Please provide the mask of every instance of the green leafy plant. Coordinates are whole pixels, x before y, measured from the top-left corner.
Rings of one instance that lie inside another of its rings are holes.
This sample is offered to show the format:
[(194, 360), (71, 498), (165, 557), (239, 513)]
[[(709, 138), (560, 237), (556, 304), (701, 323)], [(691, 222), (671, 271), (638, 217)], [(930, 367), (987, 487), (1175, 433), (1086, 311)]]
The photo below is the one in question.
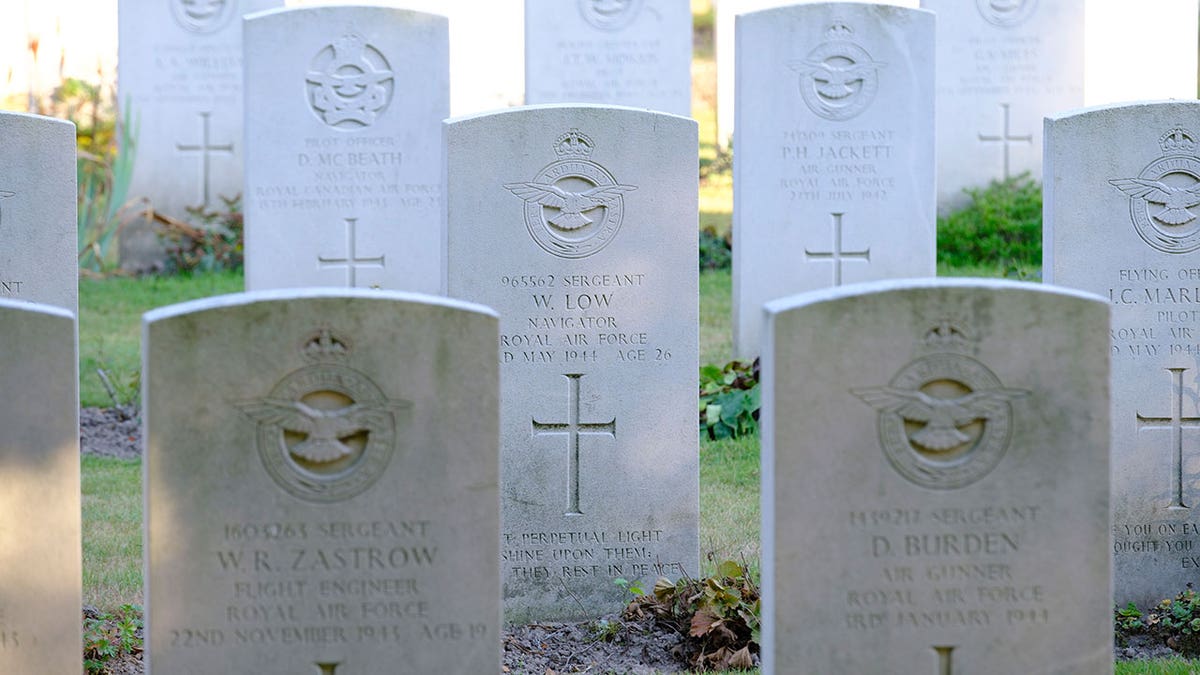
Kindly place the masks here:
[(110, 672), (110, 663), (123, 656), (139, 656), (143, 649), (144, 625), (142, 608), (136, 605), (125, 604), (115, 613), (102, 612), (91, 608), (85, 608), (83, 624), (84, 657), (83, 664), (85, 671), (89, 675), (104, 675)]
[(77, 170), (78, 202), (77, 217), (78, 257), (80, 268), (85, 274), (104, 275), (116, 270), (118, 265), (118, 241), (120, 231), (133, 219), (146, 217), (150, 209), (145, 199), (128, 200), (128, 190), (132, 175), (137, 145), (138, 123), (127, 102), (125, 123), (119, 125), (115, 137), (115, 144), (99, 154), (82, 150), (78, 151)]
[(191, 223), (155, 212), (154, 218), (160, 225), (160, 237), (166, 245), (167, 257), (166, 272), (171, 273), (209, 272), (241, 269), (244, 261), (243, 219), (240, 197), (230, 198), (221, 197), (224, 208), (209, 210), (202, 207), (192, 207), (187, 209)]
[(1042, 193), (1041, 186), (1026, 173), (1001, 181), (993, 181), (987, 188), (966, 190), (972, 202), (962, 210), (938, 219), (937, 253), (939, 263), (960, 267), (991, 263), (1018, 269), (1041, 265)]
[(761, 602), (759, 588), (750, 575), (748, 567), (731, 560), (719, 563), (715, 575), (702, 579), (683, 578), (673, 583), (667, 578), (659, 578), (652, 592), (635, 599), (625, 608), (624, 617), (629, 620), (640, 620), (649, 615), (686, 635), (682, 651), (685, 659), (693, 669), (722, 671), (755, 667), (755, 657), (759, 652), (759, 636), (761, 616)]
[(700, 367), (699, 420), (701, 431), (711, 439), (734, 438), (756, 432), (761, 403), (759, 359), (750, 362), (734, 360), (722, 367), (712, 364)]
[(731, 244), (727, 238), (720, 235), (710, 226), (701, 230), (699, 236), (699, 266), (701, 270), (710, 269), (730, 269), (732, 264), (732, 251)]
[(630, 581), (624, 578), (617, 578), (613, 580), (614, 585), (618, 586), (628, 593), (634, 598), (639, 597), (645, 594), (645, 590), (641, 586), (639, 581)]

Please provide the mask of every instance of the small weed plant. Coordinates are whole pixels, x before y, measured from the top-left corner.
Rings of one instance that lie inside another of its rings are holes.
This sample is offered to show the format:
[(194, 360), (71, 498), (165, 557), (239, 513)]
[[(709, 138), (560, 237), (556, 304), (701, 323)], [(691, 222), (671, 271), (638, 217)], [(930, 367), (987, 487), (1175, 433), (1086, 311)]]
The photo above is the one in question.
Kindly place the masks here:
[(1186, 657), (1193, 658), (1200, 656), (1200, 596), (1189, 585), (1187, 589), (1174, 597), (1162, 601), (1149, 612), (1143, 613), (1132, 602), (1123, 608), (1116, 608), (1114, 612), (1114, 628), (1118, 644), (1127, 644), (1132, 636), (1143, 635), (1148, 636), (1155, 642), (1163, 644)]
[(1042, 191), (1040, 185), (1026, 173), (1001, 181), (993, 181), (987, 188), (967, 190), (972, 202), (964, 209), (938, 219), (937, 254), (939, 263), (957, 267), (966, 267), (983, 264), (995, 264), (1005, 268), (1020, 269), (1041, 264), (1042, 214)]
[(734, 360), (722, 367), (712, 364), (701, 366), (700, 373), (699, 420), (701, 432), (710, 439), (717, 440), (755, 434), (761, 405), (759, 359), (752, 362)]
[(746, 566), (733, 561), (724, 561), (717, 566), (716, 575), (703, 579), (685, 578), (673, 583), (669, 579), (659, 578), (651, 593), (636, 597), (624, 610), (626, 620), (638, 620), (651, 616), (687, 636), (683, 646), (683, 657), (692, 669), (722, 671), (755, 668), (759, 650), (759, 633), (761, 610), (759, 589)]
[(127, 604), (121, 606), (114, 614), (92, 610), (85, 610), (83, 625), (84, 651), (84, 670), (89, 675), (105, 675), (110, 672), (110, 665), (118, 659), (131, 657), (138, 658), (143, 648), (144, 627), (142, 607)]
[(725, 237), (718, 234), (714, 228), (710, 226), (701, 230), (699, 234), (699, 266), (701, 270), (712, 269), (730, 269), (732, 264), (732, 249), (730, 241)]

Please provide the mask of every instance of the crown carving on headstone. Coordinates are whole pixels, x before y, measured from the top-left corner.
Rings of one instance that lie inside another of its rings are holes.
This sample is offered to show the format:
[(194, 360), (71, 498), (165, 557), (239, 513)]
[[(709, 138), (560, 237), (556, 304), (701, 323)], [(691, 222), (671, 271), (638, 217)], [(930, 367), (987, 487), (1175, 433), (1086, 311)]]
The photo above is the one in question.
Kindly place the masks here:
[(595, 146), (591, 138), (581, 132), (577, 128), (572, 128), (571, 130), (563, 134), (555, 141), (554, 148), (556, 155), (563, 157), (588, 157), (593, 151)]
[(826, 35), (829, 40), (849, 40), (853, 38), (854, 32), (850, 26), (844, 22), (838, 21), (827, 30)]
[(925, 348), (935, 351), (954, 351), (965, 352), (971, 350), (976, 340), (968, 334), (961, 324), (952, 317), (940, 317), (925, 333), (922, 339), (922, 343)]
[(340, 64), (356, 62), (360, 59), (362, 53), (366, 45), (366, 40), (363, 36), (353, 32), (348, 32), (333, 42), (334, 49), (337, 61)]
[(352, 348), (351, 342), (347, 338), (334, 333), (329, 327), (323, 327), (305, 337), (301, 347), (301, 352), (304, 358), (310, 362), (319, 363), (341, 362), (347, 358)]
[(1163, 135), (1160, 139), (1160, 146), (1165, 154), (1195, 154), (1196, 148), (1196, 140), (1193, 133), (1180, 127), (1176, 127)]

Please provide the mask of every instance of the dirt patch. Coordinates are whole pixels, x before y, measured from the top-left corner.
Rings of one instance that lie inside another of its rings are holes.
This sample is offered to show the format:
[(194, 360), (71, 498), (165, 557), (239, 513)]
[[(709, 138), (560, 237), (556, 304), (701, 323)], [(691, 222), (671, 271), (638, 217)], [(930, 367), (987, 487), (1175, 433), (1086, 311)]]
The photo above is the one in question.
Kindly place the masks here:
[(82, 454), (125, 459), (139, 458), (142, 453), (141, 439), (142, 435), (139, 412), (135, 406), (123, 406), (118, 408), (81, 408), (80, 413), (80, 436), (81, 450)]

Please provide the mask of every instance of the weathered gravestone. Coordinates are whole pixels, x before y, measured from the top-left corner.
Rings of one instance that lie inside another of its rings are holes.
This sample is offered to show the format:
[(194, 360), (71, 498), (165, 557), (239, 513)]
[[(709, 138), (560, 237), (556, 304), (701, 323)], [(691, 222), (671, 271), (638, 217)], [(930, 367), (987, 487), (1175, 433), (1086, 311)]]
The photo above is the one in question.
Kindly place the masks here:
[(6, 347), (0, 381), (7, 390), (21, 394), (7, 397), (0, 409), (0, 461), (4, 475), (0, 498), (0, 550), (4, 550), (0, 565), (0, 673), (79, 673), (82, 645), (80, 626), (81, 586), (77, 351), (75, 322), (71, 312), (52, 306), (0, 300), (0, 339)]
[(985, 187), (993, 180), (1007, 179), (1028, 171), (1034, 180), (1041, 180), (1043, 116), (1082, 105), (1084, 68), (1084, 0), (921, 0), (921, 7), (937, 12), (937, 95), (938, 209), (944, 212), (962, 207), (970, 201), (963, 189)]
[(448, 114), (448, 28), (444, 17), (390, 8), (353, 6), (280, 10), (247, 17), (245, 30), (246, 130), (246, 289), (316, 286), (371, 287), (436, 293), (441, 288), (441, 122)]
[(763, 303), (796, 292), (868, 280), (935, 275), (936, 224), (933, 121), (933, 56), (934, 16), (929, 12), (892, 6), (848, 3), (820, 3), (769, 10), (737, 16), (738, 138), (734, 160), (733, 270), (735, 351), (739, 357), (753, 358), (760, 350)]
[[(221, 198), (234, 198), (242, 192), (242, 14), (283, 5), (281, 0), (119, 0), (119, 96), (127, 123), (133, 123), (136, 130), (136, 158), (128, 194), (132, 197), (148, 197), (156, 210), (175, 218), (187, 218), (187, 207), (225, 208)], [(139, 220), (123, 230), (120, 237), (121, 264), (133, 268), (148, 268), (163, 256), (163, 247), (149, 222)]]
[(801, 295), (770, 303), (764, 348), (762, 646), (764, 673), (950, 674), (999, 675), (1034, 672), (1085, 675), (1112, 673), (1111, 560), (1106, 553), (1109, 513), (1107, 306), (1097, 297), (1012, 281), (882, 282)]
[(243, 294), (188, 303), (150, 312), (143, 319), (148, 673), (393, 673), (400, 654), (409, 672), (486, 673), (499, 669), (499, 535), (496, 318), (487, 308), (420, 295), (358, 290), (311, 289)]
[(691, 114), (692, 17), (689, 0), (525, 0), (525, 83), (527, 103), (606, 103), (646, 108), (687, 116)]
[(1200, 516), (1196, 512), (1200, 472), (1200, 407), (1200, 269), (1195, 252), (1200, 249), (1200, 225), (1195, 212), (1200, 196), (1200, 104), (1195, 101), (1133, 104), (1076, 111), (1047, 119), (1043, 273), (1045, 281), (1099, 293), (1113, 304), (1112, 326), (1093, 329), (1110, 338), (1113, 389), (1112, 450), (1114, 583), (1117, 603), (1150, 606), (1195, 582), (1200, 560)]
[(593, 615), (618, 607), (622, 592), (613, 579), (653, 581), (658, 575), (696, 574), (698, 559), (698, 444), (696, 420), (698, 296), (697, 249), (697, 124), (672, 115), (605, 106), (538, 106), (447, 121), (446, 127), (448, 186), (448, 294), (493, 306), (502, 316), (498, 351), (502, 375), (501, 444), (504, 464), (502, 566), (507, 618), (512, 621)]
[(78, 267), (77, 248), (75, 126), (68, 122), (34, 115), (0, 112), (0, 297), (52, 305), (77, 312)]

